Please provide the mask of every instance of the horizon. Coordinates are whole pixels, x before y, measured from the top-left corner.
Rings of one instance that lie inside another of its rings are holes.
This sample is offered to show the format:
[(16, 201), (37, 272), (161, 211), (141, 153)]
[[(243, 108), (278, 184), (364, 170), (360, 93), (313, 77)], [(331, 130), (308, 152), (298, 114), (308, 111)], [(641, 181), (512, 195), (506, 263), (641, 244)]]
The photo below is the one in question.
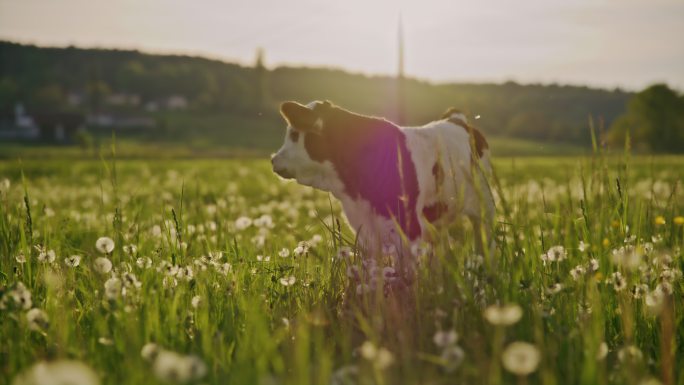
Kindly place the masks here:
[[(303, 0), (283, 4), (262, 0), (249, 4), (213, 2), (200, 8), (178, 1), (149, 0), (142, 2), (91, 3), (85, 0), (67, 0), (58, 4), (36, 0), (0, 0), (0, 40), (40, 46), (137, 50), (145, 53), (196, 56), (251, 66), (258, 48), (265, 50), (265, 62), (268, 69), (280, 66), (330, 68), (372, 76), (395, 76), (397, 71), (399, 18), (403, 21), (406, 76), (434, 83), (500, 83), (511, 81), (522, 84), (554, 84), (637, 91), (655, 83), (664, 83), (679, 90), (684, 89), (684, 50), (673, 45), (673, 37), (684, 35), (684, 23), (680, 22), (684, 6), (675, 0), (642, 1), (632, 0), (621, 2), (579, 0), (549, 5), (539, 0), (526, 0), (512, 4), (497, 1), (464, 6), (445, 0), (433, 0), (424, 4), (383, 0), (362, 6), (360, 1), (342, 4), (326, 3)], [(464, 65), (463, 52), (470, 59)], [(89, 18), (75, 18), (86, 13)]]
[[(197, 52), (182, 52), (143, 50), (133, 48), (66, 45), (44, 45), (27, 42), (5, 39), (0, 36), (0, 43), (16, 44), (27, 47), (35, 47), (39, 49), (67, 49), (72, 48), (80, 50), (93, 50), (131, 52), (137, 52), (144, 55), (159, 56), (182, 57), (215, 61), (227, 64), (239, 65), (247, 68), (253, 67), (256, 57), (250, 62), (227, 58), (215, 57)], [(641, 90), (622, 87), (604, 87), (600, 85), (593, 85), (584, 83), (537, 82), (524, 82), (513, 79), (502, 79), (497, 81), (485, 80), (434, 80), (408, 74), (404, 78), (420, 82), (424, 82), (434, 85), (457, 85), (461, 84), (480, 85), (503, 85), (511, 82), (521, 86), (537, 86), (548, 87), (552, 86), (563, 87), (573, 87), (607, 91), (616, 91), (630, 93), (635, 93)], [(371, 73), (353, 70), (348, 68), (329, 65), (315, 65), (303, 63), (282, 63), (271, 65), (267, 62), (265, 67), (269, 72), (281, 68), (286, 68), (320, 70), (340, 71), (355, 76), (362, 76), (370, 78), (377, 77), (393, 78), (398, 74), (386, 73)], [(664, 84), (680, 92), (683, 91), (668, 83)]]

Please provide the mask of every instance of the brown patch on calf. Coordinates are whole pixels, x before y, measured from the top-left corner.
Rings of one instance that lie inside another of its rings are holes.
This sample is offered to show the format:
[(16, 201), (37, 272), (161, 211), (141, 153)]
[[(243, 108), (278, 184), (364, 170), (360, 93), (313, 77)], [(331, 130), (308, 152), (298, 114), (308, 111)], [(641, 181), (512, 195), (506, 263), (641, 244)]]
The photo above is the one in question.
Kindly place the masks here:
[(421, 235), (421, 231), (416, 208), (419, 186), (415, 167), (409, 151), (405, 135), (397, 126), (387, 120), (356, 114), (332, 105), (328, 102), (315, 104), (312, 111), (323, 127), (320, 132), (304, 132), (304, 145), (309, 157), (314, 161), (321, 162), (330, 161), (344, 185), (345, 193), (353, 199), (365, 199), (377, 214), (397, 221), (405, 235), (412, 241)]
[(423, 208), (423, 214), (427, 220), (431, 223), (433, 223), (440, 219), (448, 210), (448, 205), (443, 202), (436, 202), (432, 204)]
[(437, 187), (441, 186), (444, 180), (444, 171), (438, 159), (433, 166), (432, 169), (432, 173), (435, 179), (435, 186)]
[(489, 147), (485, 137), (478, 129), (470, 125), (465, 121), (459, 117), (451, 116), (457, 114), (462, 114), (462, 112), (452, 107), (444, 114), (443, 114), (442, 118), (456, 125), (463, 127), (468, 133), (471, 139), (471, 146), (474, 145), (473, 154), (477, 154), (477, 157), (480, 158), (483, 156), (484, 150), (488, 149)]

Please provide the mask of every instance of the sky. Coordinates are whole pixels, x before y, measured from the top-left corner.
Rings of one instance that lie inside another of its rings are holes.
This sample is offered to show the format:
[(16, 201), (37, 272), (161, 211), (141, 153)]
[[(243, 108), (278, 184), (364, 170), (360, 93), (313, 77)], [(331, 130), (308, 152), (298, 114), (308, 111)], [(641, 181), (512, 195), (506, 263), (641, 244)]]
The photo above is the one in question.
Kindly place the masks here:
[(245, 64), (253, 63), (257, 47), (264, 48), (267, 67), (294, 65), (334, 67), (369, 74), (395, 74), (397, 69), (399, 18), (403, 21), (406, 75), (436, 82), (499, 82), (511, 80), (523, 83), (557, 83), (637, 90), (656, 82), (664, 82), (684, 91), (684, 0), (299, 0), (0, 0), (0, 39), (40, 45), (135, 49), (155, 53), (192, 54)]

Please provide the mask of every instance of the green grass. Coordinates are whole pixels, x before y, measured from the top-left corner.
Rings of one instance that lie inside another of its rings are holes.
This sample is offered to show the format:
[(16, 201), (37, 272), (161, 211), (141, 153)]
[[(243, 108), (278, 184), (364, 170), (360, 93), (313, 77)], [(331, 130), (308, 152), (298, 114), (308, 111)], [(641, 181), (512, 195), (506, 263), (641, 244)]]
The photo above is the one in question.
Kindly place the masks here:
[[(387, 295), (380, 289), (361, 295), (346, 270), (363, 265), (359, 257), (337, 258), (339, 247), (352, 235), (342, 224), (342, 234), (335, 231), (341, 208), (326, 194), (276, 179), (264, 161), (254, 160), (42, 161), (0, 161), (0, 294), (5, 309), (0, 310), (0, 383), (10, 383), (19, 373), (40, 375), (33, 365), (49, 360), (52, 377), (66, 358), (87, 364), (105, 384), (149, 384), (183, 378), (191, 361), (166, 352), (150, 362), (141, 357), (141, 348), (152, 341), (167, 351), (196, 356), (206, 364), (206, 374), (196, 382), (212, 384), (598, 384), (640, 384), (653, 377), (664, 383), (684, 384), (682, 310), (683, 226), (675, 223), (684, 212), (681, 181), (684, 157), (627, 158), (541, 157), (497, 160), (497, 253), (486, 260), (473, 255), (471, 233), (461, 223), (437, 233), (431, 255), (420, 268), (415, 284), (405, 288), (392, 284)], [(531, 343), (542, 359), (529, 376), (516, 376), (502, 365), (502, 353), (516, 340)], [(484, 311), (496, 304), (517, 304), (522, 317), (510, 326), (492, 324)], [(564, 246), (567, 259), (545, 263), (540, 256), (554, 246)], [(454, 330), (459, 338), (441, 347), (433, 342), (437, 332)], [(28, 307), (43, 309), (50, 324), (29, 323)], [(116, 247), (107, 255), (95, 248), (97, 238), (111, 237)], [(96, 271), (95, 258), (107, 256), (115, 268), (104, 274)], [(32, 305), (22, 309), (17, 286), (20, 281), (31, 294)], [(38, 246), (55, 252), (55, 262), (41, 262)], [(238, 227), (239, 217), (263, 218), (244, 229)], [(309, 242), (308, 252), (296, 256), (292, 253), (300, 241)], [(623, 246), (635, 246), (636, 258), (627, 253), (612, 255)], [(65, 257), (81, 255), (79, 267), (68, 267)], [(588, 269), (593, 258), (599, 263), (596, 272)], [(134, 254), (125, 252), (126, 245), (137, 246)], [(624, 281), (615, 282), (615, 273), (620, 272)], [(608, 353), (597, 358), (603, 345)], [(589, 245), (580, 251), (580, 240)], [(285, 248), (289, 257), (278, 255)]]

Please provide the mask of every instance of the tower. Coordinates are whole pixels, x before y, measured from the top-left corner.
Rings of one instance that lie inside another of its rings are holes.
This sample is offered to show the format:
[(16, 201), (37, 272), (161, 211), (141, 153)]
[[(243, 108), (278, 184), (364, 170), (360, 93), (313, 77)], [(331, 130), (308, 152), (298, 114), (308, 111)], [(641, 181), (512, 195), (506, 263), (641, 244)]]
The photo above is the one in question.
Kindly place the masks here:
[(401, 12), (398, 21), (398, 63), (396, 80), (396, 122), (401, 125), (406, 124), (406, 113), (405, 109), (406, 105), (406, 85), (404, 63), (404, 54), (405, 56), (404, 47), (403, 24)]

